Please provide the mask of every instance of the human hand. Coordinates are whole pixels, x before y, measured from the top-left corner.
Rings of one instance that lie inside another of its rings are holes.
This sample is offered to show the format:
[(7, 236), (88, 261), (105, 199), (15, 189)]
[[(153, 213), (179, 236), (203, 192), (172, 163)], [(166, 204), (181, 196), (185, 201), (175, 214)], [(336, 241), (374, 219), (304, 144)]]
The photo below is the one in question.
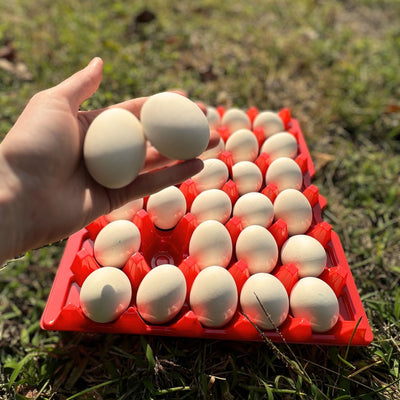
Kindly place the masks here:
[[(34, 95), (17, 121), (0, 145), (0, 174), (1, 178), (0, 197), (0, 261), (16, 256), (26, 251), (64, 238), (83, 227), (101, 215), (106, 214), (133, 199), (143, 197), (168, 186), (180, 183), (201, 170), (203, 166), (202, 160), (195, 159), (180, 163), (169, 160), (162, 156), (152, 147), (148, 146), (144, 169), (135, 181), (122, 189), (108, 189), (100, 185), (91, 178), (85, 167), (83, 159), (83, 143), (88, 127), (95, 117), (104, 110), (79, 111), (80, 105), (98, 90), (101, 81), (103, 64), (101, 58), (94, 58), (87, 67), (73, 75), (55, 87), (45, 90)], [(126, 108), (138, 117), (142, 106), (147, 98), (143, 97), (111, 106)], [(219, 140), (215, 131), (211, 136), (209, 147), (215, 146)]]

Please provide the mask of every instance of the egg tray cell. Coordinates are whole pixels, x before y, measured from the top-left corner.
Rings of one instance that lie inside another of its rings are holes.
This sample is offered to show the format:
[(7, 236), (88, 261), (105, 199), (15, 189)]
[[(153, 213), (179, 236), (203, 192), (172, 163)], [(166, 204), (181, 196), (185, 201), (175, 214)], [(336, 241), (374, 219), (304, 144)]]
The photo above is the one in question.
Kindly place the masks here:
[[(373, 335), (339, 238), (330, 225), (322, 219), (322, 211), (326, 204), (324, 197), (320, 195), (317, 187), (310, 183), (315, 172), (313, 163), (298, 122), (290, 116), (289, 110), (284, 109), (279, 113), (287, 128), (297, 139), (299, 150), (296, 160), (303, 172), (303, 184), (302, 191), (312, 206), (313, 220), (307, 234), (317, 239), (325, 248), (327, 255), (327, 265), (319, 277), (329, 284), (337, 296), (339, 303), (339, 320), (332, 329), (324, 333), (314, 333), (308, 320), (296, 318), (289, 314), (285, 322), (275, 330), (260, 331), (241, 311), (239, 306), (231, 321), (222, 328), (207, 328), (202, 326), (189, 306), (188, 298), (193, 281), (200, 271), (194, 259), (188, 255), (189, 240), (197, 224), (195, 217), (188, 212), (173, 230), (164, 231), (155, 227), (145, 209), (139, 210), (132, 220), (140, 230), (142, 241), (139, 251), (132, 256), (122, 269), (130, 280), (133, 289), (131, 306), (115, 321), (110, 323), (99, 323), (92, 321), (83, 314), (79, 300), (80, 287), (91, 272), (100, 267), (94, 256), (93, 243), (98, 233), (108, 222), (104, 216), (69, 237), (41, 320), (41, 328), (48, 330), (55, 330), (153, 335), (247, 341), (264, 341), (265, 337), (275, 342), (310, 344), (366, 346), (372, 342)], [(165, 263), (175, 264), (185, 275), (187, 286), (187, 298), (179, 314), (170, 322), (160, 325), (152, 325), (144, 321), (136, 309), (135, 300), (138, 287), (143, 278), (152, 268)], [(272, 272), (284, 285), (288, 293), (299, 279), (296, 266), (292, 264), (283, 265), (279, 263)], [(235, 280), (239, 294), (249, 274), (246, 264), (240, 260), (236, 260), (234, 254), (227, 268)], [(288, 237), (286, 223), (277, 219), (268, 229), (274, 237), (280, 249)], [(234, 244), (243, 227), (239, 218), (231, 217), (225, 225)], [(189, 207), (197, 194), (195, 184), (189, 179), (180, 185)], [(222, 189), (229, 195), (233, 203), (239, 198), (234, 182), (229, 179)], [(273, 202), (278, 193), (276, 185), (270, 184), (260, 190)], [(268, 167), (269, 162), (267, 154), (261, 154), (255, 162), (264, 173)], [(222, 152), (219, 157), (230, 167), (232, 161), (229, 152)], [(249, 108), (248, 115), (254, 111)]]

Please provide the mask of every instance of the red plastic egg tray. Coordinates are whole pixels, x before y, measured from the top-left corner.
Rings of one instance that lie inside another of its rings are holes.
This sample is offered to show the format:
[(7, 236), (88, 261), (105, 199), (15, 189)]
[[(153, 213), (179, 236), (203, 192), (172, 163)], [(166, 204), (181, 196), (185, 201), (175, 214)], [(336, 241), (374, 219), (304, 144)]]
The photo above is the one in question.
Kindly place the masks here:
[[(133, 291), (131, 306), (113, 323), (96, 323), (86, 317), (80, 308), (79, 295), (81, 284), (91, 272), (100, 267), (94, 257), (93, 244), (97, 234), (108, 222), (103, 215), (85, 228), (74, 234), (68, 240), (41, 321), (41, 328), (48, 330), (60, 330), (153, 335), (247, 341), (264, 341), (261, 334), (240, 310), (240, 304), (234, 318), (225, 327), (216, 329), (203, 327), (189, 307), (188, 298), (191, 286), (199, 270), (194, 259), (188, 255), (188, 246), (191, 235), (197, 225), (196, 219), (188, 212), (173, 230), (163, 231), (155, 227), (144, 208), (134, 215), (133, 221), (141, 231), (142, 243), (139, 251), (132, 256), (123, 268), (131, 282)], [(297, 138), (299, 152), (295, 159), (303, 173), (303, 191), (313, 209), (313, 222), (306, 234), (314, 237), (323, 245), (327, 253), (328, 262), (323, 273), (319, 277), (329, 284), (338, 297), (340, 313), (338, 322), (330, 331), (323, 333), (312, 332), (310, 322), (289, 315), (284, 323), (276, 330), (263, 331), (264, 336), (275, 342), (311, 344), (364, 346), (372, 343), (373, 335), (339, 238), (330, 225), (322, 219), (322, 211), (326, 204), (325, 199), (311, 182), (315, 172), (313, 163), (298, 121), (292, 118), (288, 109), (282, 109), (279, 114), (287, 130)], [(171, 322), (161, 325), (150, 325), (141, 318), (135, 306), (135, 296), (139, 283), (150, 269), (165, 263), (172, 263), (182, 270), (186, 278), (187, 288), (187, 300), (179, 314)], [(289, 294), (298, 279), (298, 271), (294, 264), (278, 264), (272, 272), (283, 284)], [(233, 256), (228, 268), (236, 283), (239, 293), (249, 274), (246, 264)], [(277, 219), (269, 228), (280, 248), (288, 237), (286, 223)], [(197, 194), (194, 182), (189, 179), (179, 186), (186, 198), (189, 208)], [(231, 236), (234, 245), (242, 228), (240, 219), (232, 216), (225, 225)], [(239, 197), (234, 181), (228, 180), (222, 189), (228, 194), (234, 204)], [(260, 154), (255, 162), (264, 174), (270, 162), (268, 154)], [(276, 185), (270, 184), (260, 189), (273, 202), (278, 193)], [(227, 164), (229, 170), (232, 166), (232, 156), (226, 151), (219, 154), (219, 158)], [(251, 108), (246, 111), (252, 121), (257, 114), (257, 108)], [(254, 133), (258, 138), (262, 133), (255, 129)], [(225, 132), (222, 126), (220, 133), (223, 140)], [(225, 110), (219, 106), (218, 111), (222, 114)]]

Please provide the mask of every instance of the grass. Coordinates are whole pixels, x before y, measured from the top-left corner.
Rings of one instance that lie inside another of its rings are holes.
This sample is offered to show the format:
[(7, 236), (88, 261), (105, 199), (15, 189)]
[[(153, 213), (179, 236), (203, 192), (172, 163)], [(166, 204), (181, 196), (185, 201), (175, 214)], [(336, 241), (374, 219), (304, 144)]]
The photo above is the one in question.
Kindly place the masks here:
[[(329, 203), (323, 216), (339, 234), (374, 333), (374, 343), (365, 348), (256, 344), (172, 338), (42, 331), (38, 324), (63, 251), (63, 242), (34, 251), (0, 272), (0, 399), (185, 399), (400, 399), (400, 327), (400, 267), (398, 259), (400, 238), (398, 210), (400, 206), (399, 101), (400, 28), (395, 22), (400, 18), (400, 4), (397, 0), (330, 2), (311, 1), (229, 1), (131, 2), (100, 0), (57, 2), (46, 0), (1, 1), (0, 47), (10, 41), (15, 49), (16, 61), (26, 66), (32, 78), (0, 70), (0, 133), (8, 132), (32, 93), (56, 83), (83, 66), (95, 55), (103, 56), (105, 65), (103, 82), (97, 94), (83, 105), (88, 109), (176, 87), (185, 88), (191, 97), (211, 104), (244, 107), (255, 105), (262, 109), (288, 107), (300, 122), (318, 171), (314, 181)], [(150, 23), (139, 23), (134, 19), (146, 8), (156, 15)]]

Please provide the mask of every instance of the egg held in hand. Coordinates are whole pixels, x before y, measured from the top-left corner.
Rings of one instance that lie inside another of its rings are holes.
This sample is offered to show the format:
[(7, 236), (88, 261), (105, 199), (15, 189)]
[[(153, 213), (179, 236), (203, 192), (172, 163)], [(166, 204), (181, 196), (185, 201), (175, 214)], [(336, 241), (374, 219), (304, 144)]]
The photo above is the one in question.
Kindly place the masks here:
[(83, 154), (86, 167), (92, 178), (105, 187), (113, 189), (124, 187), (133, 181), (138, 175), (144, 165), (146, 154), (146, 142), (141, 125), (137, 118), (130, 112), (124, 109), (118, 108), (111, 108), (104, 111), (93, 120), (89, 127), (84, 140), (83, 150)]
[(150, 96), (146, 101), (141, 109), (140, 118), (145, 136), (158, 151), (167, 158), (178, 160), (184, 160), (197, 157), (205, 151), (209, 142), (210, 136), (210, 128), (207, 118), (199, 106), (187, 98), (179, 94), (170, 92), (164, 92)]

